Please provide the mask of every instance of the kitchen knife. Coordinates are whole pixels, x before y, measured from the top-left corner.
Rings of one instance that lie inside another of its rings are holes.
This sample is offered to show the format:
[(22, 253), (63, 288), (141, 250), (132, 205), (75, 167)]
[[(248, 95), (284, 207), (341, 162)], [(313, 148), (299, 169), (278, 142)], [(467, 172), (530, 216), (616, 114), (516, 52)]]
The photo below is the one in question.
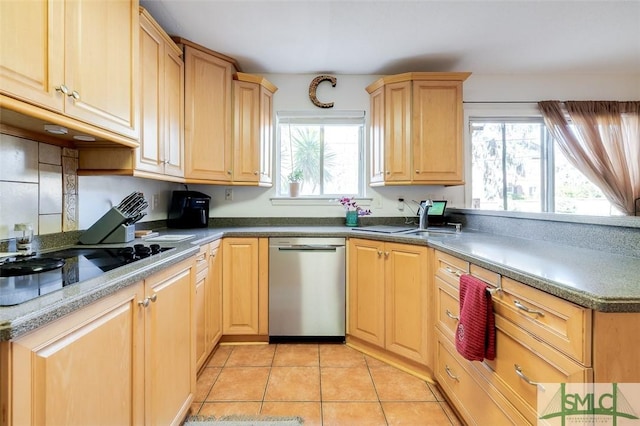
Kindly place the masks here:
[(118, 209), (122, 211), (125, 206), (137, 196), (138, 192), (134, 191), (123, 199), (117, 207)]

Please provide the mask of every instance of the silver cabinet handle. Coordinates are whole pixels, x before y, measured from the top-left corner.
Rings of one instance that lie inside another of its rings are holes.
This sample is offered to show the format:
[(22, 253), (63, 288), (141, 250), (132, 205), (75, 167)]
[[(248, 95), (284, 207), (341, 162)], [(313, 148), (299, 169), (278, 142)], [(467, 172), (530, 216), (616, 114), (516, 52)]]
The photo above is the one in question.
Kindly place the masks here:
[(383, 253), (381, 250), (378, 250), (377, 253), (379, 257), (381, 257)]
[(156, 293), (153, 294), (153, 295), (148, 298), (151, 302), (155, 302), (157, 301), (157, 297), (158, 297)]
[(420, 174), (420, 170), (415, 170), (416, 175), (417, 174)]
[(518, 376), (528, 384), (533, 385), (531, 386), (536, 386), (540, 387), (543, 391), (545, 390), (544, 386), (537, 382), (535, 382), (530, 379), (523, 373), (522, 369), (518, 364), (514, 364), (515, 371)]
[(258, 171), (254, 171), (254, 175), (256, 175), (256, 176), (260, 174), (260, 172)]
[(447, 308), (446, 312), (445, 312), (448, 317), (454, 320), (459, 321), (459, 316), (457, 316), (452, 313)]
[(138, 305), (144, 307), (144, 308), (148, 307), (150, 302), (149, 298), (146, 298), (138, 302)]
[(390, 171), (387, 170), (385, 173), (388, 175), (390, 174)]
[(389, 251), (385, 251), (384, 253), (385, 257), (389, 257), (390, 253)]
[(448, 365), (445, 365), (445, 371), (450, 378), (456, 381), (460, 381), (459, 380), (458, 376), (454, 375)]
[(67, 94), (67, 96), (72, 97), (75, 101), (80, 100), (80, 95), (77, 91), (73, 90), (70, 94)]
[(520, 302), (518, 300), (514, 300), (514, 305), (519, 309), (531, 314), (542, 316), (544, 316), (544, 313), (540, 311), (530, 309), (530, 308), (524, 305)]
[(69, 96), (69, 91), (67, 87), (63, 84), (59, 85), (61, 86), (55, 87), (55, 89), (56, 91), (64, 94), (65, 95)]
[(232, 174), (232, 171), (231, 170), (227, 170), (227, 174), (230, 175)]
[(447, 266), (445, 269), (446, 269), (446, 271), (450, 273), (459, 277), (463, 274), (458, 271), (454, 270), (451, 268)]

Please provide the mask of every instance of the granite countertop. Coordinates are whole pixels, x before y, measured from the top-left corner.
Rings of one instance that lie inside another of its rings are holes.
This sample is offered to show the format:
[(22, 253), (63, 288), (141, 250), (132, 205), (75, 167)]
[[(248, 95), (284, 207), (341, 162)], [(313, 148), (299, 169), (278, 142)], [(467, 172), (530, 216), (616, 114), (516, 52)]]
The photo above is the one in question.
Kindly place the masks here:
[[(341, 226), (266, 226), (262, 227), (240, 227), (160, 230), (160, 235), (185, 234), (194, 235), (188, 240), (177, 243), (161, 243), (174, 249), (108, 272), (99, 277), (72, 285), (16, 306), (0, 308), (0, 340), (10, 340), (142, 279), (170, 265), (195, 255), (201, 245), (225, 237), (358, 237), (377, 240), (429, 246), (582, 306), (604, 312), (640, 312), (640, 258), (615, 254), (548, 242), (500, 236), (466, 230), (459, 234), (439, 234), (426, 237), (363, 231)], [(135, 240), (125, 245), (132, 245), (141, 241)]]

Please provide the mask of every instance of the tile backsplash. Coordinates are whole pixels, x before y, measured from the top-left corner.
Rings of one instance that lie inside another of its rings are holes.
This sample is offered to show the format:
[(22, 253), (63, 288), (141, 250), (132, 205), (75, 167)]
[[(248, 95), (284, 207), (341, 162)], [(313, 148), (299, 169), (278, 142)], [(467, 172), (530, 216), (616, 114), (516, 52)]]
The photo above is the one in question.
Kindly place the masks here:
[(78, 194), (77, 176), (78, 158), (77, 150), (55, 146), (6, 134), (0, 134), (0, 241), (14, 237), (13, 227), (17, 223), (31, 223), (35, 234), (42, 235), (77, 230), (78, 226), (78, 210), (77, 206)]

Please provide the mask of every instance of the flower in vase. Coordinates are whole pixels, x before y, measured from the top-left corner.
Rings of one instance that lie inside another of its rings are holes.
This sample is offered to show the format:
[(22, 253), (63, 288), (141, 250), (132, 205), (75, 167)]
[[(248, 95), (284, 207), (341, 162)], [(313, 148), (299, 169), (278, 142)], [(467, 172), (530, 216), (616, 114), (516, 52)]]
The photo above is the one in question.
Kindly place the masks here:
[(371, 211), (368, 209), (364, 209), (358, 206), (354, 198), (347, 197), (343, 197), (338, 200), (344, 207), (348, 211), (356, 211), (359, 217), (360, 216), (370, 215)]

